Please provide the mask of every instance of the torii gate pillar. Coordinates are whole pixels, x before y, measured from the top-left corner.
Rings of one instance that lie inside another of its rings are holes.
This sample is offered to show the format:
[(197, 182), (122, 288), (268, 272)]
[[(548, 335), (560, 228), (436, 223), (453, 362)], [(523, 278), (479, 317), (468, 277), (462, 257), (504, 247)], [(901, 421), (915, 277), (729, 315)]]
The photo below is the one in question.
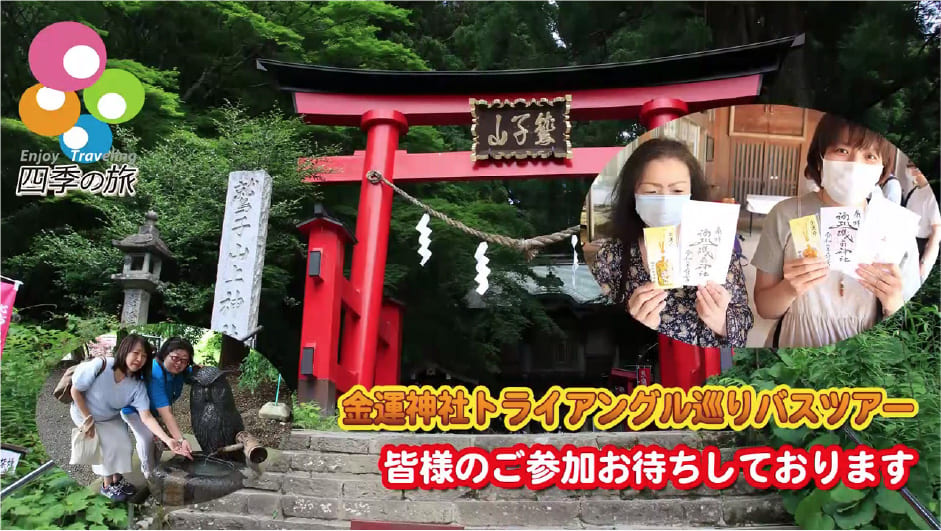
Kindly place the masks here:
[[(411, 154), (396, 150), (400, 136), (411, 126), (467, 125), (473, 122), (468, 97), (492, 100), (572, 95), (571, 118), (576, 121), (639, 119), (650, 130), (688, 113), (721, 106), (751, 103), (760, 93), (763, 76), (776, 73), (788, 50), (804, 45), (803, 34), (760, 43), (633, 63), (495, 72), (404, 72), (345, 69), (258, 59), (257, 68), (271, 73), (283, 90), (293, 93), (294, 107), (310, 125), (361, 126), (367, 133), (367, 151), (349, 156), (331, 157), (326, 161), (333, 171), (307, 178), (325, 183), (360, 182), (361, 189), (350, 280), (342, 278), (342, 249), (353, 240), (339, 225), (321, 216), (301, 225), (310, 247), (299, 363), (299, 396), (329, 404), (332, 397), (356, 384), (367, 386), (395, 383), (400, 356), (402, 307), (382, 301), (393, 193), (378, 177), (393, 182), (393, 165), (398, 164), (398, 182), (538, 178), (592, 178), (622, 147), (576, 149), (573, 159), (532, 161), (518, 164), (478, 164), (465, 152)], [(661, 357), (672, 375), (662, 375), (663, 383), (691, 381), (686, 375), (703, 367), (708, 375), (716, 367), (710, 350), (669, 341), (661, 345)], [(340, 339), (340, 311), (346, 310)]]
[(393, 190), (373, 178), (373, 171), (393, 182), (393, 168), (399, 137), (407, 132), (408, 124), (404, 114), (394, 110), (371, 110), (363, 115), (362, 128), (368, 133), (355, 235), (358, 242), (353, 249), (350, 283), (359, 290), (359, 315), (348, 314), (344, 326), (347, 331), (342, 339), (341, 352), (350, 355), (350, 364), (358, 375), (357, 382), (369, 387), (373, 385), (375, 378), (377, 345), (379, 334), (380, 317), (393, 197)]
[(674, 119), (681, 117), (689, 112), (687, 104), (682, 100), (670, 98), (655, 98), (643, 104), (640, 111), (639, 118), (642, 125), (649, 130), (654, 129), (663, 125)]

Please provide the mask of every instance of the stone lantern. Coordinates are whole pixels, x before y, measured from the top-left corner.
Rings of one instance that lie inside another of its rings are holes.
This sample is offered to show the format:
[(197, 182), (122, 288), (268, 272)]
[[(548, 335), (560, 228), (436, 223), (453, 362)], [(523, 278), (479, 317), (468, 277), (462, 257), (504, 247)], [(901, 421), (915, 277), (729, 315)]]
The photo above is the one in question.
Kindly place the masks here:
[(121, 320), (123, 325), (146, 324), (148, 320), (148, 313), (151, 294), (157, 289), (163, 260), (172, 258), (170, 251), (160, 237), (156, 226), (157, 214), (150, 210), (145, 216), (146, 220), (137, 234), (130, 235), (121, 240), (112, 240), (113, 245), (125, 253), (123, 269), (120, 274), (114, 274), (111, 278), (119, 283), (124, 290), (125, 296)]

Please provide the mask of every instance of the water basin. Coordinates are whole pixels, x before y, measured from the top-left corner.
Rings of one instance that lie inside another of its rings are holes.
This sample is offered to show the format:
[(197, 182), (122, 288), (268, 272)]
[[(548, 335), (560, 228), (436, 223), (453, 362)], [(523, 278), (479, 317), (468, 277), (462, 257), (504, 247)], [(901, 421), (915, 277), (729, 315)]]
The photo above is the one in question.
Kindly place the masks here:
[(156, 468), (151, 481), (154, 485), (154, 494), (165, 506), (179, 506), (206, 502), (228, 494), (242, 487), (244, 476), (241, 470), (243, 467), (235, 463), (196, 453), (192, 461), (180, 456), (175, 456), (171, 459), (162, 463)]

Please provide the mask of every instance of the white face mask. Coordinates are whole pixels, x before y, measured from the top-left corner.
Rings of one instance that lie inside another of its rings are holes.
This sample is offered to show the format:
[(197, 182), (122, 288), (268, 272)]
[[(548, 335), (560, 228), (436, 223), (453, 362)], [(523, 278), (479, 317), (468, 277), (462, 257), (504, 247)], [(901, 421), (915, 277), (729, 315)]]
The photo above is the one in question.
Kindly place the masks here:
[(841, 205), (848, 206), (860, 204), (870, 195), (881, 176), (884, 166), (880, 164), (870, 164), (848, 161), (835, 161), (823, 159), (822, 168), (822, 187), (832, 199)]
[(648, 227), (658, 227), (676, 225), (680, 224), (683, 207), (691, 198), (691, 194), (681, 195), (669, 195), (635, 194), (636, 212)]

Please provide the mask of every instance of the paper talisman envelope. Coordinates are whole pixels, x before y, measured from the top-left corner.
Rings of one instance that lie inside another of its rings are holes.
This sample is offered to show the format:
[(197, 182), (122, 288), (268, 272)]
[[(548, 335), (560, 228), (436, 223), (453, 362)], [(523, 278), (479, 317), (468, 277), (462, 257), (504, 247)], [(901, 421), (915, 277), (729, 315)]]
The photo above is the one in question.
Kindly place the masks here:
[[(887, 263), (900, 264), (906, 252), (917, 253), (916, 235), (921, 217), (913, 211), (892, 202), (879, 195), (875, 195), (869, 204), (865, 218), (860, 228), (856, 252), (857, 263)], [(856, 278), (855, 271), (851, 275)]]
[(736, 236), (740, 205), (736, 204), (696, 201), (688, 201), (683, 210), (680, 227), (681, 283), (687, 286), (700, 286), (710, 280), (720, 285), (725, 283), (731, 261)]
[(863, 210), (852, 207), (823, 207), (820, 211), (820, 230), (824, 255), (831, 270), (842, 272), (849, 275), (854, 275), (857, 263), (856, 256), (856, 246), (858, 239), (858, 234), (863, 218)]
[(652, 281), (661, 289), (672, 289), (682, 286), (677, 283), (679, 276), (679, 246), (676, 226), (665, 226), (663, 227), (652, 227), (644, 228), (644, 238), (648, 269)]
[(816, 214), (790, 220), (789, 223), (791, 231), (792, 239), (797, 258), (813, 258), (821, 256), (821, 240), (818, 220)]

